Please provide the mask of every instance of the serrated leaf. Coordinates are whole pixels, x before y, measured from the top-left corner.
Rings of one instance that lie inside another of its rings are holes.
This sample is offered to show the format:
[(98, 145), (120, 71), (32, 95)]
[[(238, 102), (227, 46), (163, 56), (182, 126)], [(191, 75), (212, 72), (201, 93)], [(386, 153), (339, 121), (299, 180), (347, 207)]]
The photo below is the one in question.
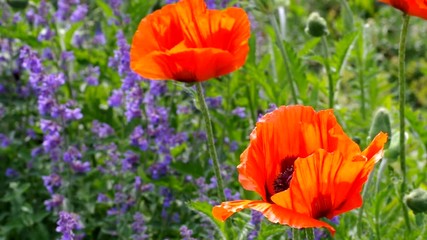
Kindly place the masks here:
[(310, 40), (305, 43), (301, 50), (298, 51), (298, 57), (302, 57), (305, 56), (311, 52), (317, 45), (320, 42), (321, 38), (311, 38)]
[(285, 41), (283, 42), (285, 49), (285, 50), (288, 56), (289, 63), (289, 67), (294, 80), (298, 90), (297, 95), (299, 92), (299, 97), (304, 100), (306, 100), (307, 94), (308, 81), (307, 81), (305, 72), (306, 70), (305, 66), (302, 61), (301, 57), (299, 57), (292, 44)]
[(359, 32), (354, 32), (350, 34), (349, 34), (344, 37), (338, 42), (336, 43), (335, 48), (336, 50), (333, 59), (332, 65), (336, 71), (335, 70), (336, 78), (337, 79), (339, 79), (342, 74), (348, 58), (356, 41), (359, 34)]
[(228, 239), (225, 231), (225, 224), (215, 219), (212, 214), (212, 207), (209, 203), (205, 202), (189, 202), (188, 205), (190, 208), (201, 214), (214, 224), (215, 227), (217, 228), (218, 232), (222, 239)]

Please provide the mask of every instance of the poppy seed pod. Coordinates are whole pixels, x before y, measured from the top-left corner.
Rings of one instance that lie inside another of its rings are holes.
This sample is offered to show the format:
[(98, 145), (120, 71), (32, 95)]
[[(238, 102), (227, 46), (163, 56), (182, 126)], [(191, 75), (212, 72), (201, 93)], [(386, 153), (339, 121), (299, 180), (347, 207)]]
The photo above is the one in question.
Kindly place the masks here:
[[(391, 139), (391, 130), (390, 115), (387, 109), (383, 108), (380, 108), (375, 114), (369, 133), (369, 139), (373, 139), (378, 133), (383, 132), (387, 133), (387, 134)], [(390, 138), (389, 140), (384, 147), (386, 149), (389, 147), (390, 143)]]
[(327, 24), (326, 20), (319, 15), (320, 14), (316, 12), (312, 12), (314, 13), (311, 13), (308, 19), (307, 24), (305, 30), (306, 33), (314, 37), (321, 37), (329, 34), (328, 27), (327, 29)]
[(427, 212), (427, 191), (423, 189), (419, 188), (412, 191), (407, 195), (403, 198), (406, 204), (414, 213), (418, 213)]

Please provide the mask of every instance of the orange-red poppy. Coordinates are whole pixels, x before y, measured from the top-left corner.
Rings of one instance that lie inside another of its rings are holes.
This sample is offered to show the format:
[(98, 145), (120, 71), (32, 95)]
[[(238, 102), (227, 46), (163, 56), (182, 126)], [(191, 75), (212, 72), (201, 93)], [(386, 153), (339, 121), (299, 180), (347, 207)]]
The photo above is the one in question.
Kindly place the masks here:
[(213, 208), (214, 217), (223, 221), (236, 212), (249, 208), (262, 212), (266, 218), (272, 222), (288, 225), (295, 228), (326, 227), (333, 235), (335, 231), (333, 227), (319, 219), (323, 217), (331, 218), (339, 214), (361, 206), (362, 200), (360, 193), (365, 182), (375, 163), (382, 157), (383, 147), (388, 138), (386, 134), (380, 133), (364, 151), (344, 133), (334, 116), (332, 110), (327, 110), (316, 112), (311, 107), (299, 106), (283, 106), (262, 117), (250, 135), (250, 144), (241, 156), (241, 162), (238, 167), (240, 182), (245, 189), (257, 192), (263, 200), (243, 200), (224, 202), (220, 205)]
[(409, 15), (419, 17), (427, 20), (427, 1), (423, 0), (381, 0), (379, 1), (390, 5), (408, 14)]
[(249, 50), (248, 41), (250, 34), (250, 25), (248, 17), (244, 10), (240, 8), (233, 7), (222, 10), (208, 10), (203, 0), (182, 0), (178, 3), (167, 5), (142, 19), (133, 38), (130, 54), (131, 69), (145, 78), (156, 80), (167, 80), (171, 79), (184, 82), (196, 82), (205, 81), (215, 77), (227, 74), (238, 69), (244, 64)]

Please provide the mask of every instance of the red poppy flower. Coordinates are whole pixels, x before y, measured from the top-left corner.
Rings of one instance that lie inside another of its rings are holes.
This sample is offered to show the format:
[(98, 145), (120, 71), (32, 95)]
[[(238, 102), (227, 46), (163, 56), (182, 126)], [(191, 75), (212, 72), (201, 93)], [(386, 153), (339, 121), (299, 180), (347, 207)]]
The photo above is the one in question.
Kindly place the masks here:
[(379, 1), (390, 5), (408, 14), (409, 15), (419, 17), (427, 20), (427, 1), (423, 0), (381, 0)]
[(248, 41), (250, 34), (250, 26), (248, 17), (243, 9), (234, 7), (223, 10), (207, 10), (204, 0), (182, 0), (175, 4), (170, 4), (142, 19), (133, 38), (130, 54), (131, 62), (131, 69), (145, 78), (156, 80), (169, 79), (186, 82), (197, 82), (227, 74), (239, 68), (244, 64), (249, 50)]
[(240, 182), (245, 189), (255, 191), (261, 196), (263, 200), (244, 200), (225, 202), (213, 208), (214, 217), (223, 221), (234, 213), (246, 208), (250, 208), (262, 212), (266, 218), (272, 222), (288, 225), (296, 228), (319, 227), (326, 227), (333, 235), (335, 231), (333, 227), (319, 219), (323, 217), (331, 218), (339, 214), (361, 206), (362, 200), (360, 193), (365, 182), (374, 165), (382, 156), (383, 146), (387, 140), (387, 134), (380, 133), (364, 151), (344, 133), (334, 116), (332, 110), (327, 110), (316, 112), (310, 107), (300, 106), (284, 106), (264, 116), (257, 124), (250, 136), (250, 143), (247, 149), (241, 154), (241, 162), (238, 168)]

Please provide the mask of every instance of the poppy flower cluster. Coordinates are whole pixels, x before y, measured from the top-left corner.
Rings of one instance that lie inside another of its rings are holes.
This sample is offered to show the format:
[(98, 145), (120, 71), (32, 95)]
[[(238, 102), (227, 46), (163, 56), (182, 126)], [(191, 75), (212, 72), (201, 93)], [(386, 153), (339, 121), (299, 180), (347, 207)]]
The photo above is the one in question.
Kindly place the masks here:
[(422, 18), (427, 20), (427, 1), (423, 0), (381, 0), (379, 1), (390, 5), (394, 7), (411, 16), (414, 16)]
[(261, 212), (270, 222), (288, 225), (295, 228), (325, 227), (334, 235), (335, 229), (327, 223), (318, 219), (325, 217), (330, 219), (337, 215), (361, 206), (362, 200), (360, 193), (365, 182), (375, 163), (381, 159), (384, 145), (387, 140), (387, 135), (383, 133), (378, 134), (364, 151), (344, 133), (334, 116), (332, 110), (326, 110), (315, 112), (313, 108), (304, 106), (283, 106), (261, 118), (250, 136), (250, 143), (246, 150), (241, 154), (241, 162), (238, 166), (240, 184), (246, 189), (257, 192), (263, 200), (241, 200), (225, 202), (213, 208), (213, 214), (215, 218), (224, 221), (233, 214), (247, 208)]
[(249, 50), (248, 41), (250, 34), (250, 24), (246, 12), (240, 8), (233, 7), (222, 10), (215, 10), (207, 9), (204, 0), (183, 0), (174, 4), (169, 4), (142, 19), (133, 38), (130, 52), (131, 64), (131, 69), (145, 78), (155, 80), (167, 80), (171, 79), (184, 82), (199, 82), (230, 73), (238, 69), (244, 64)]

